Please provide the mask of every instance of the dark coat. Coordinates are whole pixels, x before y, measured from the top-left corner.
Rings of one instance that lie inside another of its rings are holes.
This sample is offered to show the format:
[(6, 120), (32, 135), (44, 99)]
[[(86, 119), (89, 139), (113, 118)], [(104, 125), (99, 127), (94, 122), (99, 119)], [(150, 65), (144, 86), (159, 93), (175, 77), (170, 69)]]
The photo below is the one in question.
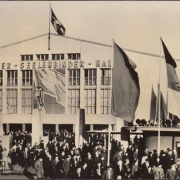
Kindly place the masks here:
[(143, 179), (148, 179), (149, 177), (148, 167), (147, 167), (146, 163), (143, 163), (141, 169), (141, 174)]

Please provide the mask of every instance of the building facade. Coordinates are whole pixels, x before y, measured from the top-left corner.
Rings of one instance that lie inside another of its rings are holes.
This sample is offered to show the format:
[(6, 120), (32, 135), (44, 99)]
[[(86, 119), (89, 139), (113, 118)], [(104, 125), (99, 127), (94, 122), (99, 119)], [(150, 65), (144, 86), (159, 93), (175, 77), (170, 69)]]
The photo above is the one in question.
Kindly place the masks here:
[[(0, 98), (1, 120), (4, 131), (18, 130), (27, 131), (38, 131), (38, 121), (41, 124), (39, 128), (44, 130), (49, 129), (56, 131), (63, 129), (66, 129), (70, 132), (75, 132), (80, 108), (85, 109), (85, 116), (86, 130), (107, 130), (109, 122), (111, 122), (112, 130), (120, 130), (119, 125), (123, 123), (123, 121), (111, 115), (111, 73), (113, 66), (113, 47), (109, 45), (100, 44), (77, 39), (53, 35), (51, 35), (50, 46), (50, 50), (48, 50), (48, 35), (41, 35), (43, 36), (36, 37), (9, 45), (0, 48)], [(43, 107), (39, 108), (37, 99), (35, 99), (36, 87), (39, 86), (39, 82), (42, 89), (43, 97), (42, 95)], [(63, 82), (59, 83), (61, 79)]]

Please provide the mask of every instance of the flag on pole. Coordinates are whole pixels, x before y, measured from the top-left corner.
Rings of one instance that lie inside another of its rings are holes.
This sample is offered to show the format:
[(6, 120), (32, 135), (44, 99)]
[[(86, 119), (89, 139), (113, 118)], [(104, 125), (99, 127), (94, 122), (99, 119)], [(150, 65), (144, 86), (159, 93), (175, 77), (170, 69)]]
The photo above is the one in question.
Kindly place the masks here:
[(160, 117), (162, 122), (165, 122), (167, 118), (167, 104), (165, 102), (162, 92), (160, 92)]
[(156, 105), (156, 121), (158, 125), (159, 119), (159, 117), (161, 121), (164, 122), (166, 121), (167, 117), (167, 104), (166, 104), (162, 93), (160, 89), (160, 85), (158, 82), (158, 94), (156, 102), (157, 102)]
[(150, 107), (150, 120), (154, 120), (155, 122), (156, 116), (156, 109), (157, 97), (154, 91), (153, 86), (152, 84), (151, 98)]
[(65, 33), (66, 29), (65, 28), (60, 22), (57, 18), (56, 15), (55, 15), (53, 10), (52, 9), (51, 7), (51, 22), (54, 27), (55, 31), (60, 35), (65, 36)]
[(130, 60), (124, 51), (115, 43), (114, 44), (114, 63), (112, 73), (112, 110), (112, 114), (117, 117), (119, 117), (123, 119), (128, 122), (132, 122), (133, 121), (135, 117), (135, 113), (139, 100), (140, 91), (138, 74), (135, 70), (136, 66), (134, 62)]
[(165, 44), (161, 38), (163, 48), (164, 50), (166, 64), (167, 70), (168, 88), (168, 112), (177, 116), (180, 117), (180, 83), (175, 69), (177, 66), (175, 61), (169, 52)]
[(158, 91), (156, 103), (156, 122), (154, 122), (158, 124), (160, 116), (160, 100), (161, 102), (160, 97), (160, 85), (158, 82)]

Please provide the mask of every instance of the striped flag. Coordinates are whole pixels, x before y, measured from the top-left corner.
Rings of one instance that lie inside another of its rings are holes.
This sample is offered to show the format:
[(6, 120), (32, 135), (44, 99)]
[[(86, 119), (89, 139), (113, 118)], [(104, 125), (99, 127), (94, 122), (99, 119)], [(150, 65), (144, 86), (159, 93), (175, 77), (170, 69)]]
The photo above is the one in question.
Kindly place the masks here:
[(129, 58), (123, 50), (115, 43), (114, 44), (114, 63), (112, 73), (112, 107), (112, 114), (117, 117), (119, 117), (128, 122), (132, 122), (134, 120), (135, 116), (135, 112), (139, 101), (140, 89), (139, 82), (139, 78), (137, 73), (135, 70), (136, 66), (134, 62), (129, 59)]
[(179, 117), (180, 117), (180, 83), (177, 75), (175, 70), (177, 66), (175, 61), (169, 52), (165, 44), (161, 38), (163, 48), (164, 50), (166, 64), (167, 70), (168, 88), (168, 112)]

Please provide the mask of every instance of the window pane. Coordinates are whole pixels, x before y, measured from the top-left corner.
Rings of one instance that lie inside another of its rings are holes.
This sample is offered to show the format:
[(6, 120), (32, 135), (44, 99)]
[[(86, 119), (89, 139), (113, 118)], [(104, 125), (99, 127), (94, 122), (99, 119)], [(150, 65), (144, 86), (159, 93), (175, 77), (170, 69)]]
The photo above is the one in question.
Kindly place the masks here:
[(79, 107), (80, 103), (79, 105), (80, 100), (79, 96), (80, 90), (78, 89), (69, 89), (68, 92), (68, 107), (69, 113), (74, 114), (78, 112), (77, 109), (78, 111)]
[(22, 89), (22, 113), (32, 113), (32, 89)]
[(22, 73), (22, 86), (32, 86), (32, 70), (23, 70)]
[(77, 79), (77, 75), (79, 75), (80, 74), (80, 70), (76, 69), (72, 69), (74, 70), (69, 70), (69, 85), (79, 85), (80, 83), (79, 84), (79, 79)]
[(110, 89), (101, 89), (101, 112), (102, 114), (106, 114), (110, 113)]
[(86, 69), (84, 75), (85, 73), (85, 78), (84, 76), (85, 81), (85, 85), (93, 86), (96, 85), (96, 69)]
[(16, 86), (17, 84), (17, 70), (8, 70), (7, 73), (7, 86)]
[(17, 113), (17, 89), (7, 89), (7, 113), (12, 114)]

